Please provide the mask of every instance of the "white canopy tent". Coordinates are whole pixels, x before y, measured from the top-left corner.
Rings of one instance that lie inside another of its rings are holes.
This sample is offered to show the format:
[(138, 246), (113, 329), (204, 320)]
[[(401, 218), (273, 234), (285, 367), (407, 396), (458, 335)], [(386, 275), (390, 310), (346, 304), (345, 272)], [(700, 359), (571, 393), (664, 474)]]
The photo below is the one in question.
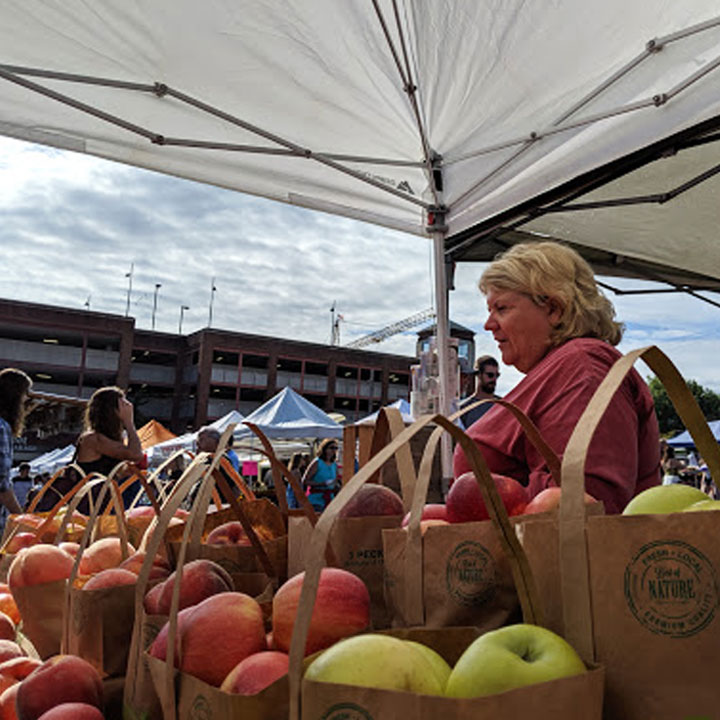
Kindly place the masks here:
[[(343, 428), (323, 411), (289, 387), (285, 387), (274, 396), (247, 416), (245, 422), (254, 424), (269, 438), (301, 439), (342, 438)], [(235, 432), (235, 436), (244, 442), (252, 437), (256, 437), (248, 427), (241, 425)]]
[[(11, 0), (0, 5), (0, 134), (94, 155), (383, 225), (433, 239), (438, 336), (447, 337), (446, 271), (454, 260), (483, 260), (517, 240), (549, 236), (571, 240), (603, 273), (653, 278), (670, 283), (666, 290), (720, 289), (720, 203), (716, 202), (720, 183), (720, 10), (715, 0), (604, 0), (469, 2), (465, 0), (240, 0), (236, 2), (175, 0), (128, 3), (117, 0)], [(440, 377), (446, 377), (447, 346), (439, 343)]]

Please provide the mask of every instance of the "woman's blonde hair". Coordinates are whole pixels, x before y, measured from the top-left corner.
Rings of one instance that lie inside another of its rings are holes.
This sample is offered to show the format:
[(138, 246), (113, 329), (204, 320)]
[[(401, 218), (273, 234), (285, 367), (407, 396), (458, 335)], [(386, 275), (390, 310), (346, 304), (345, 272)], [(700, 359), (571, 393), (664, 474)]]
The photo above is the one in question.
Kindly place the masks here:
[(551, 331), (551, 341), (555, 347), (572, 338), (589, 337), (600, 339), (616, 346), (622, 338), (624, 326), (615, 320), (615, 311), (613, 305), (598, 288), (591, 267), (578, 253), (569, 247), (555, 242), (545, 241), (518, 244), (498, 256), (483, 273), (479, 282), (479, 288), (485, 294), (492, 288), (520, 292), (529, 296), (539, 306), (554, 298), (562, 310), (560, 323)]

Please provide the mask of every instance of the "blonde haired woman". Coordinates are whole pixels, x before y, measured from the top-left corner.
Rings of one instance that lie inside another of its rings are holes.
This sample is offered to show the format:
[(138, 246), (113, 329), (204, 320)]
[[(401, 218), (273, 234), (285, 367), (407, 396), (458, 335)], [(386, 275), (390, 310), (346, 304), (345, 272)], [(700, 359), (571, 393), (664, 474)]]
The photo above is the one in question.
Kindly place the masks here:
[[(505, 364), (514, 366), (526, 376), (506, 397), (527, 413), (556, 453), (562, 455), (573, 428), (599, 384), (620, 355), (615, 348), (622, 338), (623, 326), (615, 320), (613, 304), (599, 291), (590, 266), (571, 248), (551, 241), (516, 245), (493, 261), (480, 278), (479, 287), (486, 297), (489, 314), (484, 328), (493, 334)], [(633, 369), (613, 398), (591, 442), (586, 468), (586, 491), (604, 503), (608, 513), (619, 513), (636, 493), (660, 482), (659, 430), (651, 394), (639, 374)], [(528, 487), (531, 497), (553, 483), (549, 471), (510, 413), (502, 407), (495, 407), (469, 428), (468, 434), (475, 440), (492, 472), (515, 478)], [(455, 476), (469, 468), (461, 448), (455, 454)]]

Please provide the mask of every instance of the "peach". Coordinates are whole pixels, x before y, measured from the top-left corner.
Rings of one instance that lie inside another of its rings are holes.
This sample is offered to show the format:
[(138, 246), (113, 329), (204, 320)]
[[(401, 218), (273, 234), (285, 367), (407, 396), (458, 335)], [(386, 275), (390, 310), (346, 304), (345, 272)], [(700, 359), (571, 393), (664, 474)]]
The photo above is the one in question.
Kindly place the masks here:
[(0, 694), (10, 687), (20, 682), (15, 678), (8, 675), (0, 674)]
[[(446, 505), (437, 503), (432, 503), (424, 505), (421, 516), (421, 520), (438, 519), (447, 520), (447, 510)], [(404, 517), (401, 524), (401, 527), (405, 527), (409, 524), (410, 518), (410, 511)]]
[[(183, 615), (180, 637), (182, 651), (181, 670), (216, 687), (220, 686), (233, 668), (246, 657), (265, 649), (265, 633), (262, 609), (254, 599), (242, 593), (224, 592), (208, 598), (199, 604), (180, 613), (178, 619)], [(151, 647), (151, 655), (164, 659), (167, 651), (167, 623)], [(161, 639), (164, 633), (164, 649)]]
[[(439, 518), (431, 518), (426, 520), (421, 520), (420, 525), (421, 535), (424, 536), (426, 532), (429, 527), (447, 525), (451, 524), (447, 521)], [(407, 530), (407, 525), (403, 529)]]
[(219, 545), (235, 545), (250, 546), (251, 542), (244, 529), (239, 521), (232, 521), (223, 524), (213, 529), (207, 536), (205, 540), (206, 544)]
[[(149, 577), (149, 581), (165, 579), (170, 575), (171, 569), (167, 561), (157, 554), (153, 561)], [(138, 551), (131, 555), (119, 565), (119, 568), (128, 570), (136, 575), (139, 575), (147, 554), (143, 551)]]
[[(362, 631), (370, 624), (370, 601), (368, 589), (362, 580), (348, 571), (337, 568), (322, 568), (305, 649), (305, 656), (328, 647), (341, 639)], [(275, 648), (288, 653), (305, 572), (292, 577), (282, 585), (274, 597), (272, 605), (272, 623)]]
[[(228, 572), (218, 564), (206, 559), (198, 559), (186, 564), (182, 570), (180, 589), (180, 599), (179, 610), (196, 604), (215, 594), (233, 590), (233, 581)], [(159, 614), (169, 614), (173, 591), (177, 570), (162, 584), (157, 607)]]
[(65, 541), (58, 544), (58, 547), (64, 550), (74, 558), (75, 558), (80, 549), (80, 545), (76, 542)]
[(42, 661), (36, 658), (24, 656), (10, 659), (0, 663), (0, 673), (14, 678), (18, 680), (22, 680), (30, 674), (36, 669), (42, 665)]
[(21, 683), (18, 682), (12, 685), (0, 694), (0, 717), (3, 720), (19, 720), (16, 711), (16, 697)]
[(38, 720), (104, 720), (104, 715), (97, 707), (83, 703), (64, 703), (54, 707), (44, 713)]
[(0, 639), (12, 640), (14, 641), (16, 637), (16, 626), (14, 621), (5, 613), (0, 611)]
[(119, 568), (109, 568), (98, 573), (90, 578), (83, 586), (83, 590), (96, 590), (127, 585), (134, 585), (137, 581), (137, 576), (130, 571)]
[(8, 554), (14, 554), (23, 548), (32, 546), (37, 543), (37, 538), (34, 533), (26, 532), (18, 532), (10, 538), (5, 547), (5, 552)]
[[(447, 515), (447, 520), (452, 523), (479, 521), (490, 519), (480, 488), (473, 472), (467, 472), (455, 480), (451, 486), (446, 499)], [(524, 509), (528, 502), (527, 490), (522, 484), (511, 478), (493, 473), (492, 477), (508, 514), (512, 515), (519, 514)]]
[(380, 516), (403, 515), (404, 511), (403, 502), (399, 495), (389, 488), (375, 483), (371, 483), (362, 486), (340, 511), (339, 517), (357, 517)]
[(282, 677), (288, 674), (289, 656), (285, 653), (274, 651), (264, 651), (248, 656), (243, 660), (230, 672), (219, 688), (225, 692), (242, 695), (254, 695), (260, 692)]
[(23, 657), (25, 654), (18, 644), (12, 640), (2, 639), (0, 642), (0, 663), (16, 658)]
[(15, 557), (10, 567), (8, 575), (8, 583), (11, 589), (53, 582), (69, 578), (73, 565), (73, 558), (66, 552), (55, 546), (47, 544), (38, 544), (20, 551)]
[[(544, 489), (532, 498), (525, 508), (523, 514), (535, 514), (552, 510), (559, 506), (561, 497), (561, 488), (552, 486)], [(587, 493), (584, 493), (584, 501), (586, 505), (596, 502), (596, 499)]]
[(145, 595), (144, 600), (144, 606), (145, 612), (149, 615), (159, 615), (160, 614), (159, 604), (160, 596), (163, 590), (162, 583), (160, 583), (151, 588)]
[[(107, 537), (94, 542), (87, 548), (83, 554), (80, 562), (79, 571), (80, 575), (92, 575), (106, 569), (111, 568), (118, 567), (124, 559), (122, 555), (122, 543), (119, 537)], [(128, 544), (128, 553), (132, 554), (136, 551), (132, 545)]]
[(64, 703), (82, 703), (103, 709), (103, 689), (101, 679), (96, 669), (86, 661), (78, 657), (70, 655), (56, 655), (43, 663), (39, 668), (20, 683), (16, 699), (17, 720), (38, 720), (48, 710)]
[(0, 611), (7, 615), (16, 625), (21, 621), (21, 616), (13, 597), (9, 592), (2, 592), (0, 595)]

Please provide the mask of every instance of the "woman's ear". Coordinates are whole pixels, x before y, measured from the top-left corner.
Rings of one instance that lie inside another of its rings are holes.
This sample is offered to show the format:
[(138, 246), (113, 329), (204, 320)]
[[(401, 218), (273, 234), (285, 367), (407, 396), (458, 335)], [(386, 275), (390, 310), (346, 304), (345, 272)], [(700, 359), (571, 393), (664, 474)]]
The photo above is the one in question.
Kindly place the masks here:
[(554, 297), (549, 297), (546, 303), (546, 306), (550, 323), (554, 327), (559, 326), (562, 320), (563, 312), (564, 309), (560, 302)]

